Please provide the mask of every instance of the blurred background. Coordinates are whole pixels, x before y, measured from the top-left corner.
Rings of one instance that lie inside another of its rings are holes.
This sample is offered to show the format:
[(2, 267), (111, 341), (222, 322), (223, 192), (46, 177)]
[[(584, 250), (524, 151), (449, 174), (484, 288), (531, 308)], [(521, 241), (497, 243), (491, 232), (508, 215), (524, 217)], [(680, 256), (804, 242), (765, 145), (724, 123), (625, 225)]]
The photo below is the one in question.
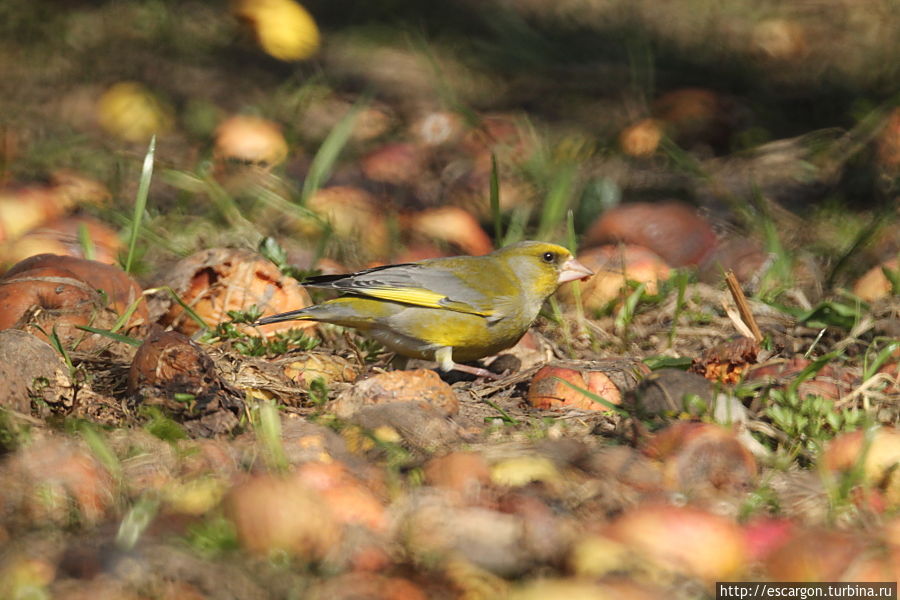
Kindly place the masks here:
[[(601, 213), (623, 202), (676, 200), (700, 209), (720, 238), (736, 233), (771, 251), (772, 240), (827, 257), (822, 276), (837, 282), (896, 252), (897, 238), (880, 225), (896, 221), (896, 177), (900, 164), (900, 113), (892, 113), (900, 77), (900, 6), (891, 0), (715, 1), (575, 0), (342, 1), (240, 0), (233, 2), (7, 0), (0, 8), (0, 182), (8, 189), (59, 189), (65, 176), (84, 178), (106, 189), (70, 191), (58, 212), (77, 210), (127, 233), (144, 154), (151, 135), (157, 135), (156, 170), (143, 228), (145, 273), (200, 247), (225, 243), (255, 246), (263, 236), (277, 236), (296, 265), (326, 269), (325, 257), (349, 267), (450, 253), (478, 253), (525, 236), (578, 244)], [(3, 257), (8, 265), (23, 252)]]
[[(711, 598), (715, 581), (897, 581), (900, 562), (900, 301), (900, 3), (895, 0), (207, 0), (0, 0), (0, 463), (0, 598), (74, 598), (300, 598)], [(518, 344), (486, 365), (503, 379), (447, 382), (425, 368), (391, 369), (392, 353), (343, 327), (251, 323), (319, 301), (296, 282), (313, 271), (331, 273), (452, 254), (480, 254), (528, 237), (565, 244), (596, 276), (562, 287)]]

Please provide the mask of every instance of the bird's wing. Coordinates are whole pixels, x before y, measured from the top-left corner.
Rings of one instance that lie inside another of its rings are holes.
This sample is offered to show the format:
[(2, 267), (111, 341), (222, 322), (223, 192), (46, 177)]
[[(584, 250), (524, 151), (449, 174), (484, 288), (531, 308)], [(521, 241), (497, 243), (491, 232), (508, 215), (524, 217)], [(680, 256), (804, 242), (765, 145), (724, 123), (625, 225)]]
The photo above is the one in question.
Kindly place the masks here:
[(306, 286), (335, 289), (347, 294), (362, 295), (380, 299), (431, 308), (439, 308), (491, 318), (494, 312), (490, 299), (468, 286), (451, 270), (435, 265), (425, 265), (417, 263), (409, 263), (374, 268), (346, 275), (327, 275), (308, 278), (302, 282)]

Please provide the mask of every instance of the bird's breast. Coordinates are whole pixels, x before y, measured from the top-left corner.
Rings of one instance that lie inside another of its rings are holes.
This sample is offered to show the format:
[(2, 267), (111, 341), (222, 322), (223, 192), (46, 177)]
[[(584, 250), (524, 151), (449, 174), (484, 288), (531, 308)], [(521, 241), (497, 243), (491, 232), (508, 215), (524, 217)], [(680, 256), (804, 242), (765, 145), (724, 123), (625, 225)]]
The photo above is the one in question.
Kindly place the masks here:
[[(496, 320), (474, 315), (443, 310), (416, 308), (411, 307), (397, 313), (389, 319), (386, 328), (395, 335), (400, 333), (404, 340), (417, 340), (422, 348), (452, 347), (454, 360), (462, 361), (473, 360), (494, 354), (515, 344), (528, 328), (530, 321), (517, 320), (510, 315), (506, 315)], [(385, 332), (384, 337), (390, 337)]]

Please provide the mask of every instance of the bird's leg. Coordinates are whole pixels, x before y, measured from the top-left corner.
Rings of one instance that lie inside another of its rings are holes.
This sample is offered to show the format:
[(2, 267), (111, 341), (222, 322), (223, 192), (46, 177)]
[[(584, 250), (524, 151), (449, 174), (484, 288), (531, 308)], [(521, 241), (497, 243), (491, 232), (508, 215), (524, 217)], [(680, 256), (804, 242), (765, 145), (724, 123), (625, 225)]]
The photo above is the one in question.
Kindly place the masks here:
[(483, 368), (466, 365), (456, 364), (452, 359), (452, 347), (441, 347), (435, 353), (435, 358), (438, 363), (440, 369), (445, 372), (453, 370), (471, 374), (477, 377), (483, 377), (487, 379), (495, 380), (500, 379), (500, 376)]
[(453, 370), (468, 373), (476, 376), (477, 377), (482, 377), (486, 379), (495, 380), (501, 379), (501, 376), (483, 368), (467, 365), (458, 364), (454, 363)]

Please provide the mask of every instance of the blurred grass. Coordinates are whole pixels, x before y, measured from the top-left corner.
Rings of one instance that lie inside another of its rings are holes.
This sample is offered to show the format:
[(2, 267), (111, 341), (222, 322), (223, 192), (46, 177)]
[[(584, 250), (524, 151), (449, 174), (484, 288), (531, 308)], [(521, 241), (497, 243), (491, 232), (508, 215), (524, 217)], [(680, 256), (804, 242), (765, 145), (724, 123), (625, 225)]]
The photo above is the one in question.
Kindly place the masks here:
[(365, 108), (369, 101), (367, 97), (363, 95), (354, 105), (351, 109), (335, 126), (328, 134), (314, 157), (304, 180), (300, 200), (300, 205), (305, 206), (308, 200), (329, 178), (343, 149), (347, 144), (353, 131), (354, 126), (360, 112)]
[[(602, 210), (636, 194), (622, 183), (664, 171), (696, 179), (699, 160), (691, 151), (669, 144), (667, 160), (621, 163), (614, 135), (625, 125), (651, 110), (653, 99), (668, 90), (692, 86), (708, 89), (735, 101), (738, 126), (731, 139), (732, 147), (804, 133), (823, 127), (848, 126), (897, 91), (900, 48), (897, 4), (884, 0), (856, 4), (843, 0), (822, 0), (815, 8), (774, 2), (678, 0), (661, 7), (649, 0), (463, 1), (437, 5), (401, 0), (366, 3), (316, 0), (305, 3), (325, 31), (326, 44), (316, 60), (292, 65), (264, 56), (221, 5), (210, 2), (189, 3), (120, 1), (55, 6), (14, 0), (1, 6), (0, 67), (9, 67), (0, 89), (0, 125), (25, 130), (14, 157), (2, 156), (14, 177), (47, 172), (61, 165), (86, 169), (111, 185), (121, 210), (135, 194), (131, 168), (141, 149), (111, 140), (98, 129), (83, 101), (116, 80), (137, 79), (170, 100), (178, 113), (179, 131), (159, 138), (158, 163), (187, 171), (209, 159), (209, 144), (217, 117), (247, 110), (281, 121), (296, 153), (282, 176), (302, 181), (301, 204), (318, 188), (346, 175), (339, 167), (382, 141), (405, 135), (396, 120), (377, 141), (353, 139), (354, 123), (369, 102), (384, 102), (402, 122), (424, 107), (449, 108), (474, 127), (488, 111), (524, 113), (540, 150), (533, 164), (510, 165), (501, 157), (498, 171), (517, 170), (538, 189), (538, 201), (499, 214), (498, 173), (491, 174), (486, 228), (504, 243), (527, 237), (566, 238), (565, 214), (572, 209), (578, 235)], [(329, 130), (324, 141), (310, 134), (304, 115), (326, 93), (356, 105)], [(868, 191), (884, 183), (872, 175), (846, 178), (831, 197), (839, 208), (864, 197), (863, 207), (891, 200)], [(160, 215), (204, 213), (202, 203), (166, 186), (154, 191), (154, 203)], [(592, 148), (568, 163), (554, 155), (560, 132), (577, 132)], [(836, 243), (828, 252), (847, 252), (832, 272), (832, 279), (872, 237), (859, 234), (856, 244)], [(219, 207), (228, 215), (245, 217), (241, 206)]]

